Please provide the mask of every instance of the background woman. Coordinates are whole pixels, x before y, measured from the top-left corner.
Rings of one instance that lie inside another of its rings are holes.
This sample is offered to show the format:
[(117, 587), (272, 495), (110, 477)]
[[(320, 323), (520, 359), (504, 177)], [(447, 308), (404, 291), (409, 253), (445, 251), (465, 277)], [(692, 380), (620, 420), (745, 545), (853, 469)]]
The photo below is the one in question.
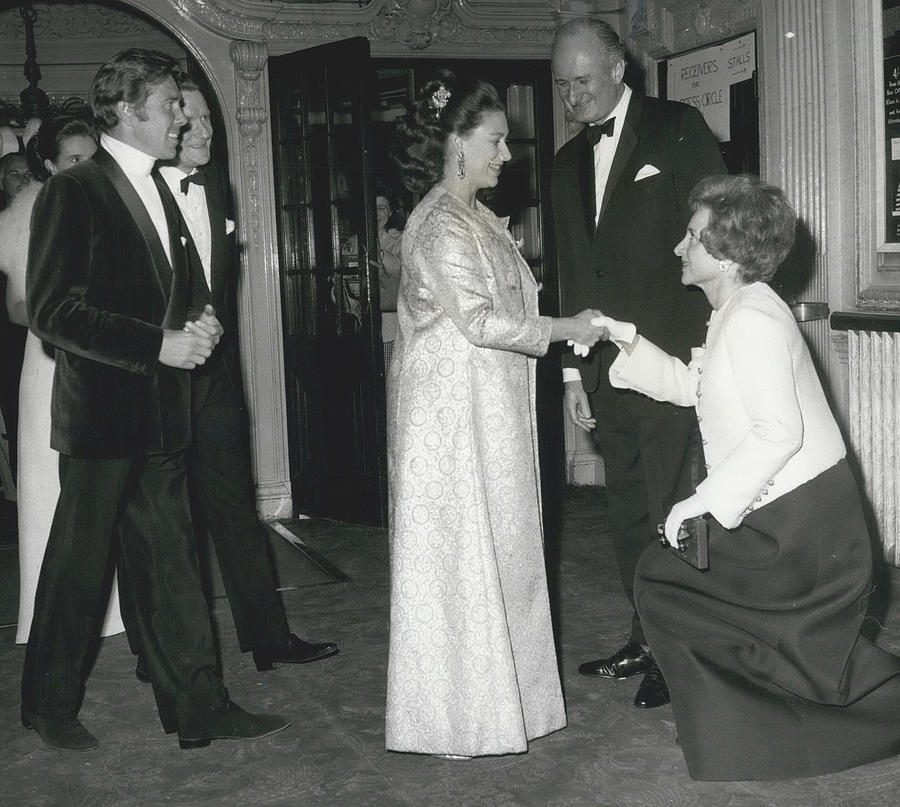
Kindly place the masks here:
[[(18, 461), (18, 528), (20, 583), (16, 643), (26, 643), (30, 632), (37, 582), (59, 492), (58, 455), (50, 446), (50, 405), (54, 371), (54, 358), (46, 353), (40, 340), (29, 331), (27, 338), (19, 394)], [(4, 269), (8, 274), (7, 305), (11, 320), (27, 326), (25, 310), (25, 278), (31, 210), (42, 182), (52, 174), (66, 169), (91, 156), (97, 148), (93, 127), (85, 120), (73, 116), (45, 120), (27, 146), (28, 166), (39, 181), (19, 195), (9, 209), (1, 214), (0, 241), (13, 247), (3, 255), (10, 260)], [(119, 611), (117, 588), (113, 585), (111, 598), (102, 628), (102, 635), (107, 636), (124, 631)]]
[(397, 299), (399, 288), (401, 261), (401, 240), (404, 221), (396, 196), (385, 184), (378, 182), (376, 186), (376, 209), (377, 233), (379, 248), (379, 267), (381, 326), (384, 355), (385, 374), (388, 374), (394, 343), (398, 334)]
[(394, 154), (409, 190), (424, 194), (404, 229), (398, 312), (400, 330), (391, 366), (388, 389), (391, 573), (391, 622), (385, 743), (390, 750), (462, 756), (526, 752), (528, 741), (564, 727), (565, 716), (551, 626), (543, 552), (535, 406), (535, 357), (545, 353), (550, 341), (569, 339), (595, 344), (602, 330), (590, 325), (591, 311), (564, 320), (538, 316), (538, 287), (503, 221), (475, 199), (479, 190), (497, 185), (502, 166), (510, 157), (504, 108), (494, 87), (479, 81), (459, 81), (446, 70), (425, 86), (418, 102), (398, 128)]
[(674, 250), (682, 261), (682, 283), (700, 286), (714, 309), (704, 347), (695, 349), (689, 366), (663, 352), (641, 336), (625, 344), (610, 372), (611, 383), (697, 410), (709, 474), (692, 496), (674, 506), (665, 523), (666, 538), (673, 544), (683, 519), (710, 513), (709, 570), (702, 574), (670, 553), (651, 546), (640, 559), (635, 581), (636, 603), (653, 652), (669, 684), (680, 743), (692, 778), (707, 780), (772, 779), (821, 774), (881, 758), (900, 750), (900, 660), (858, 635), (871, 586), (873, 557), (858, 493), (845, 458), (846, 450), (803, 338), (788, 307), (767, 285), (794, 242), (795, 216), (780, 190), (751, 177), (712, 176), (700, 181), (690, 196), (693, 213), (687, 233)]

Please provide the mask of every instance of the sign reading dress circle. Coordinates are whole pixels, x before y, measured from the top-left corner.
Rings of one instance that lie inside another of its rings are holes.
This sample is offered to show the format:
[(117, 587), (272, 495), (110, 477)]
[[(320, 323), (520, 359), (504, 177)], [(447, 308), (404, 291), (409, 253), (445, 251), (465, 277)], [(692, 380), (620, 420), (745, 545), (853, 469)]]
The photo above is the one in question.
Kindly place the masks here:
[(697, 107), (719, 142), (731, 142), (729, 92), (732, 85), (751, 78), (756, 68), (755, 32), (751, 32), (721, 43), (668, 59), (667, 80), (667, 98)]

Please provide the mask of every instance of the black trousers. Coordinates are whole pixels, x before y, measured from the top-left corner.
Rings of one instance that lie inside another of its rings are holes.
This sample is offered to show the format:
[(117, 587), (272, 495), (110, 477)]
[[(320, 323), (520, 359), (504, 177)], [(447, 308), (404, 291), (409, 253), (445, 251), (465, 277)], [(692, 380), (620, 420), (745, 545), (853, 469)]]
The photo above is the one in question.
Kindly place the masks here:
[(288, 648), (290, 633), (282, 602), (277, 590), (266, 531), (257, 514), (250, 456), (248, 424), (241, 391), (226, 362), (214, 358), (201, 380), (195, 381), (192, 444), (188, 453), (188, 470), (193, 502), (199, 509), (197, 522), (209, 529), (242, 651), (261, 648)]
[(26, 652), (22, 683), (22, 704), (38, 715), (51, 717), (77, 714), (84, 692), (86, 657), (105, 609), (111, 560), (118, 553), (132, 606), (130, 630), (139, 630), (162, 721), (169, 731), (178, 727), (172, 721), (186, 719), (227, 696), (216, 671), (216, 659), (207, 603), (201, 591), (197, 555), (190, 519), (183, 451), (123, 459), (94, 459), (60, 456), (60, 493), (37, 588), (34, 619)]
[[(699, 435), (694, 409), (653, 401), (630, 391), (615, 390), (607, 385), (602, 385), (589, 399), (597, 422), (595, 437), (603, 457), (605, 467), (609, 522), (615, 555), (625, 594), (634, 607), (634, 576), (638, 560), (646, 548), (656, 541), (658, 524), (663, 522), (673, 504), (691, 495), (694, 490), (689, 451)], [(647, 644), (637, 611), (633, 610), (630, 639)]]

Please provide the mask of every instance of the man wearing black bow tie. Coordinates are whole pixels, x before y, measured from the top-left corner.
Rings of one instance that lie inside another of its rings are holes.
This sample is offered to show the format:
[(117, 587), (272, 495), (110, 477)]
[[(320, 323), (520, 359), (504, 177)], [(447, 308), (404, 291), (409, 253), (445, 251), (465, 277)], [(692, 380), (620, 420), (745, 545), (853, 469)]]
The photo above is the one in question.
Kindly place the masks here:
[(97, 639), (113, 561), (118, 555), (134, 609), (128, 637), (140, 638), (161, 721), (167, 733), (177, 732), (182, 747), (205, 747), (211, 740), (261, 737), (286, 728), (290, 723), (276, 716), (247, 714), (230, 700), (218, 672), (208, 607), (199, 589), (199, 571), (189, 512), (184, 456), (190, 437), (190, 372), (214, 355), (221, 328), (210, 310), (188, 315), (188, 273), (177, 208), (168, 189), (152, 172), (155, 160), (174, 158), (182, 125), (177, 63), (165, 53), (134, 48), (117, 55), (99, 69), (91, 88), (91, 105), (101, 142), (94, 157), (48, 179), (35, 202), (27, 266), (27, 304), (30, 326), (55, 352), (51, 444), (59, 453), (60, 493), (41, 570), (22, 678), (22, 722), (53, 749), (87, 751), (99, 744), (78, 719), (91, 643)]
[(211, 304), (224, 328), (223, 338), (208, 362), (192, 375), (192, 443), (187, 457), (196, 521), (210, 532), (242, 651), (252, 651), (258, 671), (285, 663), (306, 663), (325, 658), (339, 652), (336, 643), (308, 643), (290, 632), (270, 561), (265, 527), (260, 523), (256, 510), (238, 351), (236, 306), (238, 266), (231, 219), (227, 219), (229, 194), (225, 172), (210, 164), (212, 129), (210, 112), (204, 95), (192, 79), (183, 76), (180, 85), (187, 124), (182, 131), (178, 155), (173, 163), (160, 166), (160, 173), (173, 192), (188, 228), (193, 310), (202, 310), (205, 304)]
[[(701, 292), (680, 285), (680, 261), (673, 252), (689, 221), (688, 195), (699, 177), (726, 171), (716, 141), (698, 112), (689, 106), (641, 96), (624, 84), (625, 46), (607, 23), (578, 18), (559, 27), (552, 48), (552, 74), (568, 118), (587, 126), (556, 153), (552, 181), (552, 204), (560, 272), (561, 315), (594, 306), (615, 319), (637, 323), (638, 330), (670, 353), (688, 361), (691, 347), (701, 344), (709, 309)], [(563, 360), (566, 415), (577, 428), (593, 432), (604, 459), (610, 528), (623, 587), (633, 606), (633, 576), (639, 555), (655, 542), (656, 524), (663, 521), (672, 505), (692, 492), (689, 464), (685, 462), (695, 421), (693, 412), (610, 387), (607, 371), (618, 349), (603, 342), (583, 359), (567, 351)], [(669, 702), (667, 686), (647, 647), (638, 615), (634, 611), (629, 641), (609, 657), (580, 665), (580, 673), (595, 677), (620, 679), (644, 673), (634, 704), (648, 709)]]

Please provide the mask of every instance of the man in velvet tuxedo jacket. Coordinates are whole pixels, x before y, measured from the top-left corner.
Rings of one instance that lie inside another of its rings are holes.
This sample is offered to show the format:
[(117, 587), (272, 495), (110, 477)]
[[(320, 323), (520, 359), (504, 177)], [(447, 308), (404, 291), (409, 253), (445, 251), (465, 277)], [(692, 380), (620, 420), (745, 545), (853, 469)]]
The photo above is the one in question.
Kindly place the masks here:
[[(685, 105), (641, 96), (623, 84), (626, 48), (608, 24), (581, 18), (560, 27), (553, 42), (552, 60), (554, 80), (569, 117), (587, 126), (556, 153), (552, 181), (552, 205), (559, 260), (562, 315), (569, 315), (588, 307), (598, 308), (613, 318), (636, 323), (639, 331), (671, 353), (688, 361), (691, 347), (701, 344), (710, 310), (701, 292), (680, 284), (680, 262), (672, 250), (682, 238), (689, 218), (688, 195), (699, 177), (726, 171), (716, 141), (698, 111)], [(605, 464), (609, 519), (617, 562), (626, 594), (632, 602), (634, 569), (641, 553), (655, 541), (657, 523), (663, 522), (672, 505), (691, 493), (691, 473), (686, 458), (696, 424), (694, 412), (610, 387), (608, 371), (618, 349), (602, 342), (583, 359), (567, 351), (562, 359), (566, 414), (576, 427), (595, 433)], [(645, 674), (634, 705), (653, 708), (669, 701), (665, 682), (649, 651), (635, 611), (628, 643), (610, 657), (582, 664), (579, 671), (590, 676), (621, 679), (639, 673)]]
[(230, 701), (218, 673), (207, 604), (199, 589), (199, 569), (188, 508), (184, 453), (190, 439), (190, 370), (208, 359), (222, 330), (210, 309), (193, 321), (186, 321), (190, 290), (179, 212), (165, 184), (150, 173), (156, 160), (175, 156), (183, 117), (175, 61), (163, 53), (136, 49), (120, 53), (100, 68), (91, 88), (91, 103), (102, 139), (94, 158), (48, 179), (34, 207), (27, 274), (27, 308), (33, 331), (56, 349), (51, 445), (59, 452), (61, 490), (38, 585), (34, 620), (27, 648), (22, 683), (22, 721), (54, 749), (87, 750), (99, 744), (77, 719), (84, 688), (84, 667), (89, 644), (97, 635), (113, 556), (119, 555), (165, 731), (177, 732), (183, 748), (207, 745), (212, 739), (264, 736), (289, 725), (279, 717), (248, 714)]
[(174, 163), (159, 167), (182, 212), (188, 229), (193, 309), (199, 310), (210, 303), (224, 326), (223, 338), (207, 363), (192, 373), (192, 441), (187, 458), (196, 516), (211, 535), (242, 651), (252, 650), (258, 670), (271, 669), (275, 664), (311, 662), (338, 653), (336, 643), (308, 643), (290, 632), (269, 557), (266, 530), (257, 517), (238, 351), (236, 303), (238, 272), (232, 222), (227, 219), (229, 191), (225, 172), (209, 163), (212, 132), (209, 107), (197, 84), (189, 77), (182, 77), (180, 85), (187, 124), (182, 132), (178, 155)]

